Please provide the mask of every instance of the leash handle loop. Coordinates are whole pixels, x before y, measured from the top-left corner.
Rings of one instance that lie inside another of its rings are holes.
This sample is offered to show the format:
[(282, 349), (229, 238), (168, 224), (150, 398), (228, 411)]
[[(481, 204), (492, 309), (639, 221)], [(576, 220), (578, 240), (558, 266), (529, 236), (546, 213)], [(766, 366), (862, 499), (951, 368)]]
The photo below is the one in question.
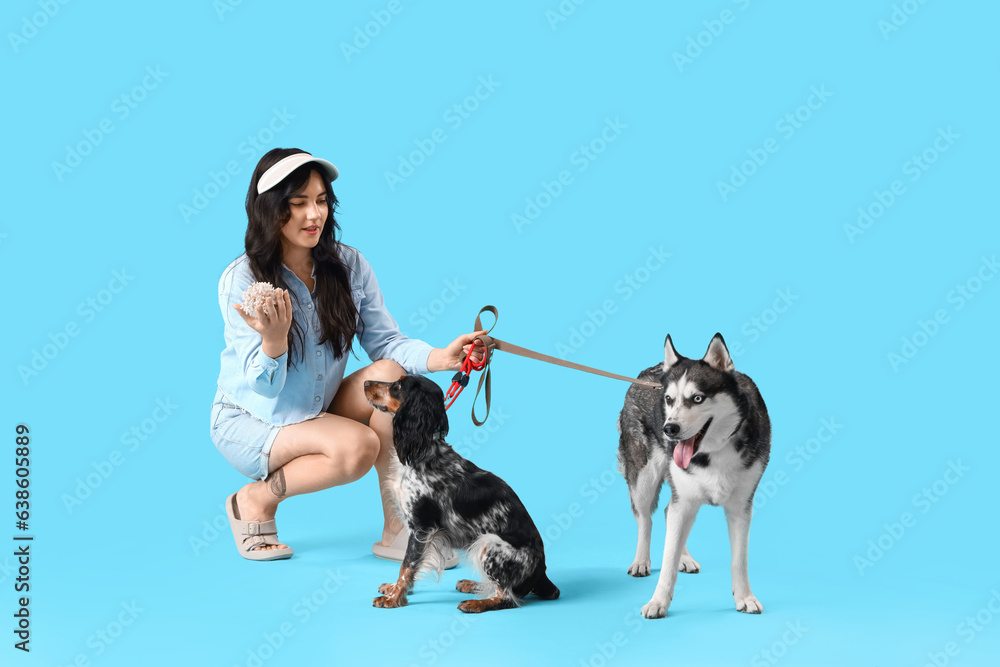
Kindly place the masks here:
[[(489, 334), (496, 325), (499, 317), (497, 309), (491, 305), (487, 305), (480, 310), (475, 319), (475, 331), (482, 330), (481, 316), (485, 311), (494, 314), (494, 321), (485, 335), (477, 336), (473, 342), (473, 346), (477, 341), (482, 343), (484, 347), (484, 357), (479, 367), (485, 370), (479, 381), (473, 401), (471, 411), (472, 420), (476, 426), (482, 426), (488, 418), (491, 404), (491, 369), (492, 353), (496, 346), (494, 340)], [(485, 383), (485, 395), (486, 413), (481, 421), (476, 417), (476, 403)]]
[[(464, 388), (468, 385), (471, 372), (487, 369), (486, 374), (482, 377), (489, 378), (488, 366), (490, 361), (492, 348), (492, 340), (487, 335), (474, 338), (470, 346), (470, 352), (478, 342), (484, 346), (484, 358), (478, 363), (472, 362), (471, 354), (466, 354), (459, 371), (453, 376), (451, 385), (446, 395), (446, 400), (451, 399), (445, 406), (446, 410), (450, 408)], [(481, 330), (480, 314), (488, 310), (495, 315), (494, 327), (499, 314), (494, 306), (485, 306), (476, 317), (476, 331)], [(491, 391), (487, 382), (486, 398), (487, 402), (487, 419), (488, 417)], [(485, 422), (478, 422), (475, 415), (475, 400), (474, 398), (472, 419), (478, 426)], [(478, 399), (479, 391), (483, 384), (483, 378), (481, 378), (476, 395)]]

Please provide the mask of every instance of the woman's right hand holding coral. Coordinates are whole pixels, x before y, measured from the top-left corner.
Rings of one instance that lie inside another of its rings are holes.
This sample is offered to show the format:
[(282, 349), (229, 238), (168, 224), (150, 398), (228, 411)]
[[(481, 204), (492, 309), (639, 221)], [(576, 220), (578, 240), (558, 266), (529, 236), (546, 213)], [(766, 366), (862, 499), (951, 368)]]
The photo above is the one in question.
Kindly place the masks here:
[(252, 315), (244, 311), (241, 303), (233, 306), (247, 324), (262, 336), (262, 348), (267, 357), (278, 358), (287, 351), (287, 338), (292, 319), (292, 306), (288, 290), (274, 289), (274, 295), (263, 298), (263, 304), (255, 307)]

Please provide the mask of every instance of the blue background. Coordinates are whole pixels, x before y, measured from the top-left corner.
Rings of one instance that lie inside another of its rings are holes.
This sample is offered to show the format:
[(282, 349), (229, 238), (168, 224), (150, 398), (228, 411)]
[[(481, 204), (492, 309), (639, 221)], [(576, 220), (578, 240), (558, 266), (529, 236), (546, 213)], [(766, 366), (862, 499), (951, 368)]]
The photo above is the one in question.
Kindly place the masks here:
[[(3, 400), (8, 446), (3, 477), (13, 479), (14, 426), (31, 427), (31, 654), (15, 651), (8, 627), (0, 663), (33, 665), (290, 664), (633, 664), (642, 658), (688, 664), (987, 664), (999, 651), (1000, 575), (997, 569), (995, 331), (1000, 280), (995, 278), (998, 66), (996, 3), (843, 2), (561, 3), (489, 7), (457, 2), (343, 3), (91, 3), (17, 0), (4, 6), (6, 213), (0, 221), (0, 260), (7, 292)], [(245, 188), (258, 157), (274, 146), (302, 148), (338, 164), (343, 241), (362, 249), (378, 274), (388, 306), (407, 334), (441, 346), (468, 330), (482, 304), (499, 307), (498, 338), (627, 375), (660, 361), (667, 332), (682, 354), (698, 357), (718, 330), (766, 399), (774, 426), (772, 459), (757, 497), (750, 563), (752, 588), (766, 609), (760, 617), (736, 613), (730, 593), (729, 546), (721, 509), (704, 507), (688, 543), (703, 572), (681, 576), (667, 620), (645, 621), (637, 613), (652, 593), (662, 554), (663, 514), (654, 516), (653, 578), (628, 578), (636, 536), (625, 483), (614, 470), (623, 383), (501, 354), (494, 359), (493, 417), (478, 431), (468, 418), (471, 391), (451, 411), (452, 444), (516, 489), (545, 535), (550, 577), (563, 591), (561, 600), (473, 618), (457, 612), (456, 569), (437, 586), (422, 582), (405, 610), (374, 610), (370, 599), (398, 570), (369, 553), (382, 527), (375, 478), (285, 502), (279, 514), (281, 537), (297, 550), (292, 561), (253, 564), (236, 556), (221, 503), (245, 481), (213, 448), (207, 426), (224, 339), (215, 286), (224, 267), (243, 251)], [(0, 609), (8, 624), (16, 607), (14, 558), (0, 556)], [(400, 183), (386, 179), (440, 128), (443, 138)], [(13, 484), (7, 482), (0, 507), (13, 537)], [(855, 234), (859, 206), (881, 215)], [(565, 169), (567, 183), (554, 199), (542, 195)], [(932, 162), (914, 173), (912, 159), (925, 153)], [(158, 423), (157, 400), (175, 407)], [(122, 440), (132, 428), (145, 429), (142, 440)], [(647, 265), (653, 249), (670, 257)], [(800, 115), (790, 134), (785, 114)]]

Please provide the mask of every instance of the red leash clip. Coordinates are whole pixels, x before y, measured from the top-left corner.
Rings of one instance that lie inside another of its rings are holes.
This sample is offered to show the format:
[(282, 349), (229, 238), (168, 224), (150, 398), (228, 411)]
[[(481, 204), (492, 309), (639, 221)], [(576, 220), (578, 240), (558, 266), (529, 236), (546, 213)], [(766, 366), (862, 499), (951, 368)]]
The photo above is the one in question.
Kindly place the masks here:
[(468, 385), (470, 375), (472, 371), (481, 371), (486, 366), (487, 360), (487, 355), (477, 364), (473, 364), (471, 353), (475, 346), (474, 343), (463, 362), (460, 370), (453, 377), (452, 383), (446, 395), (446, 399), (451, 399), (446, 406), (446, 410), (450, 408), (464, 388)]

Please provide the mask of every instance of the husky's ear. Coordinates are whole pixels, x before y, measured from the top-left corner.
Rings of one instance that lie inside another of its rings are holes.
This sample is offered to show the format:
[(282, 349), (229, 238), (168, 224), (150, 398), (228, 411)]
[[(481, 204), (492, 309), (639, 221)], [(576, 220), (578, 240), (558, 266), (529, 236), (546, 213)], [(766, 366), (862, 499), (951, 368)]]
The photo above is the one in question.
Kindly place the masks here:
[(664, 358), (663, 371), (666, 372), (668, 370), (682, 358), (676, 351), (673, 344), (669, 333), (666, 337), (664, 345)]
[(709, 345), (703, 360), (717, 370), (729, 372), (734, 370), (734, 366), (724, 340), (720, 333), (716, 333)]

